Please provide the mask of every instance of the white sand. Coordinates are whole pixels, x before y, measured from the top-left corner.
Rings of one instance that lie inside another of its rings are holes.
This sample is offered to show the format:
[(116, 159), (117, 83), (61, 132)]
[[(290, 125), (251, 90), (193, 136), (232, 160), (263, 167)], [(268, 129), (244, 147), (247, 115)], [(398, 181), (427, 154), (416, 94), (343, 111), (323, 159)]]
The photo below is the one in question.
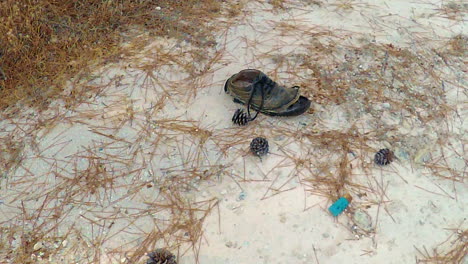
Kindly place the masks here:
[[(353, 182), (372, 190), (360, 198), (353, 192), (352, 208), (368, 213), (371, 218), (369, 232), (353, 228), (352, 215), (345, 213), (334, 219), (327, 210), (331, 203), (328, 198), (312, 194), (308, 171), (295, 168), (292, 160), (302, 158), (314, 165), (319, 150), (306, 149), (304, 132), (346, 131), (356, 124), (363, 133), (375, 128), (376, 119), (369, 114), (350, 116), (348, 107), (354, 103), (330, 105), (313, 104), (314, 111), (294, 118), (275, 118), (262, 115), (246, 127), (235, 127), (230, 120), (237, 106), (222, 90), (224, 81), (233, 74), (245, 68), (257, 68), (268, 73), (281, 83), (292, 84), (298, 80), (288, 71), (274, 71), (277, 65), (271, 62), (274, 54), (286, 55), (299, 51), (308, 34), (317, 34), (317, 39), (325, 40), (327, 32), (342, 36), (341, 43), (331, 37), (345, 54), (348, 46), (360, 43), (384, 43), (411, 50), (436, 47), (452, 36), (467, 33), (463, 20), (448, 19), (435, 15), (442, 2), (372, 1), (328, 1), (318, 5), (290, 4), (297, 7), (277, 13), (270, 10), (268, 5), (249, 4), (244, 15), (217, 39), (220, 56), (206, 73), (194, 79), (187, 78), (177, 66), (162, 66), (154, 73), (159, 83), (149, 85), (140, 66), (148, 62), (160, 63), (158, 56), (162, 50), (182, 57), (191, 46), (169, 40), (157, 40), (140, 54), (140, 60), (126, 58), (96, 71), (90, 85), (114, 83), (76, 109), (67, 110), (61, 101), (54, 102), (50, 111), (38, 118), (32, 110), (18, 116), (16, 126), (7, 120), (0, 122), (3, 135), (16, 134), (17, 142), (23, 142), (22, 165), (9, 170), (0, 192), (0, 221), (18, 216), (19, 201), (41, 196), (63, 182), (57, 175), (76, 175), (73, 171), (87, 169), (89, 160), (82, 158), (91, 152), (106, 162), (95, 167), (106, 167), (117, 180), (112, 191), (86, 196), (67, 197), (66, 188), (49, 204), (69, 203), (62, 210), (70, 212), (62, 218), (60, 232), (65, 232), (73, 223), (84, 239), (69, 238), (63, 252), (74, 252), (51, 258), (53, 263), (91, 262), (85, 256), (99, 245), (103, 252), (137, 247), (155, 226), (152, 219), (170, 219), (170, 213), (149, 211), (144, 218), (135, 214), (150, 208), (149, 204), (160, 201), (156, 187), (146, 188), (145, 181), (158, 183), (171, 176), (179, 184), (186, 184), (188, 190), (182, 199), (190, 202), (214, 199), (219, 201), (203, 223), (198, 259), (201, 264), (260, 263), (413, 263), (421, 257), (416, 248), (431, 250), (453, 233), (449, 228), (467, 229), (466, 210), (468, 195), (466, 181), (466, 101), (466, 81), (461, 65), (446, 66), (446, 100), (459, 114), (450, 114), (443, 125), (435, 123), (421, 124), (411, 117), (405, 118), (389, 110), (382, 113), (381, 121), (386, 125), (396, 127), (397, 134), (427, 140), (416, 147), (394, 146), (388, 141), (374, 141), (372, 148), (394, 147), (399, 160), (384, 168), (372, 165), (372, 153), (353, 148), (354, 153), (365, 155), (366, 165), (349, 155), (353, 168)], [(430, 162), (430, 153), (438, 153), (435, 143), (444, 130), (452, 145), (445, 154), (450, 167), (462, 177), (460, 181), (446, 180), (431, 174), (423, 162)], [(269, 139), (271, 153), (261, 161), (248, 154), (248, 143), (255, 136), (263, 136)], [(203, 129), (211, 134), (205, 142), (202, 134), (198, 137), (188, 133), (175, 132), (164, 119), (187, 120), (188, 130)], [(206, 181), (177, 179), (193, 166), (213, 177)], [(179, 264), (197, 263), (189, 243), (181, 245)], [(28, 129), (26, 124), (54, 116), (60, 116), (52, 125)], [(101, 263), (125, 261), (125, 254), (102, 254)], [(271, 132), (277, 127), (288, 128), (297, 132), (295, 136), (280, 136)], [(293, 30), (283, 30), (277, 23), (305, 27), (304, 36)], [(36, 208), (44, 201), (43, 197), (25, 203), (26, 208)], [(151, 129), (168, 132), (160, 141)], [(151, 108), (164, 99), (163, 109), (155, 111)], [(158, 247), (175, 246), (161, 239), (157, 243)], [(19, 127), (38, 134), (21, 135)], [(33, 229), (39, 221), (28, 222), (25, 229)], [(81, 255), (69, 249), (74, 245), (85, 253)], [(195, 86), (198, 92), (194, 99), (190, 91)], [(215, 53), (207, 49), (206, 56), (210, 57)]]

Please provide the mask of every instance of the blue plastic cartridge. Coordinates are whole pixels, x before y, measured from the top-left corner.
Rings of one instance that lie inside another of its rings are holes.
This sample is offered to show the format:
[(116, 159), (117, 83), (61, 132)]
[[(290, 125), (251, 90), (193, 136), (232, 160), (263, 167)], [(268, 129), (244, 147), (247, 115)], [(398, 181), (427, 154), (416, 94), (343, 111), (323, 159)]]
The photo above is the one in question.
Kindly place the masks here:
[(336, 217), (337, 216), (340, 214), (348, 207), (349, 203), (348, 199), (344, 198), (346, 197), (341, 197), (334, 203), (329, 207), (329, 210), (332, 215)]

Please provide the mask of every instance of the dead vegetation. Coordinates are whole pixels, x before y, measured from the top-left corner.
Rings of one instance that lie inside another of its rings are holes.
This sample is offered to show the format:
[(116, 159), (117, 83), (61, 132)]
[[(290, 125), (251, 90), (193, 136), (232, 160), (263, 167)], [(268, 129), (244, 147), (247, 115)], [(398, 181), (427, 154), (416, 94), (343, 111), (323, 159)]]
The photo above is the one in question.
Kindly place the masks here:
[[(4, 205), (0, 236), (0, 260), (15, 263), (30, 263), (50, 261), (142, 263), (146, 254), (157, 248), (168, 248), (179, 257), (191, 250), (197, 258), (203, 238), (203, 223), (208, 215), (216, 213), (219, 200), (215, 197), (200, 198), (197, 194), (205, 184), (215, 184), (223, 177), (242, 183), (262, 181), (271, 184), (261, 199), (266, 199), (297, 187), (292, 181), (298, 180), (309, 196), (322, 196), (327, 204), (348, 193), (357, 198), (349, 210), (370, 209), (376, 225), (382, 212), (390, 215), (387, 205), (391, 198), (387, 196), (388, 185), (376, 172), (386, 170), (397, 173), (393, 165), (380, 169), (373, 164), (373, 154), (382, 147), (390, 147), (401, 163), (425, 169), (433, 176), (454, 182), (465, 182), (467, 163), (461, 130), (447, 136), (448, 120), (460, 121), (463, 114), (447, 98), (447, 93), (466, 94), (466, 87), (457, 77), (466, 49), (466, 37), (459, 35), (440, 44), (441, 49), (430, 49), (416, 36), (411, 48), (389, 43), (377, 43), (358, 34), (358, 43), (344, 41), (355, 32), (332, 31), (316, 26), (304, 26), (298, 21), (281, 22), (274, 25), (276, 32), (262, 40), (246, 38), (238, 42), (249, 50), (273, 40), (269, 50), (255, 53), (252, 60), (276, 80), (301, 86), (302, 93), (314, 100), (313, 110), (294, 121), (259, 116), (254, 124), (241, 128), (209, 123), (205, 117), (211, 113), (196, 113), (190, 108), (196, 96), (213, 86), (223, 87), (209, 78), (229, 63), (228, 30), (232, 22), (218, 18), (220, 13), (229, 17), (242, 14), (242, 3), (227, 4), (216, 1), (183, 1), (177, 4), (167, 1), (92, 2), (88, 5), (66, 2), (28, 2), (31, 13), (17, 12), (24, 3), (7, 1), (0, 4), (3, 17), (0, 33), (6, 31), (0, 66), (5, 72), (6, 80), (0, 80), (0, 106), (7, 107), (18, 103), (48, 107), (42, 114), (10, 108), (2, 114), (4, 118), (0, 132), (1, 195)], [(278, 148), (271, 157), (279, 162), (266, 171), (245, 168), (249, 161), (248, 146), (253, 134), (269, 136)], [(452, 260), (459, 258), (463, 240), (456, 240), (457, 247), (446, 254)], [(329, 6), (344, 11), (353, 9), (354, 1), (345, 1)], [(272, 1), (271, 5), (279, 12), (288, 8), (286, 1)], [(146, 46), (154, 36), (167, 36), (166, 41)], [(279, 36), (292, 39), (288, 45), (274, 42)], [(102, 71), (89, 68), (102, 63), (106, 64)], [(241, 20), (250, 27), (246, 10)], [(430, 254), (424, 254), (426, 259), (438, 260)], [(305, 210), (317, 205), (304, 203)], [(221, 20), (215, 25), (208, 22), (217, 18)], [(312, 6), (326, 5), (313, 0)]]
[(447, 263), (465, 263), (468, 258), (468, 230), (454, 229), (447, 229), (451, 231), (450, 236), (444, 241), (437, 245), (432, 251), (428, 251), (425, 247), (423, 249), (417, 248), (416, 249), (421, 256), (416, 258), (416, 263), (440, 264)]
[(167, 0), (153, 1), (88, 1), (84, 2), (68, 1), (20, 1), (8, 0), (0, 3), (0, 89), (0, 110), (13, 105), (20, 101), (25, 105), (32, 105), (43, 109), (60, 94), (68, 80), (80, 73), (86, 73), (90, 66), (118, 60), (129, 51), (121, 45), (144, 31), (153, 36), (170, 37), (199, 46), (212, 46), (214, 43), (210, 21), (222, 14), (221, 10), (231, 10), (230, 4), (212, 0), (200, 1), (181, 1), (176, 3)]
[(456, 1), (450, 1), (442, 2), (439, 7), (436, 7), (437, 12), (438, 16), (452, 20), (457, 20), (461, 21), (466, 20), (466, 14), (468, 10), (468, 4), (463, 1), (459, 1), (455, 0)]

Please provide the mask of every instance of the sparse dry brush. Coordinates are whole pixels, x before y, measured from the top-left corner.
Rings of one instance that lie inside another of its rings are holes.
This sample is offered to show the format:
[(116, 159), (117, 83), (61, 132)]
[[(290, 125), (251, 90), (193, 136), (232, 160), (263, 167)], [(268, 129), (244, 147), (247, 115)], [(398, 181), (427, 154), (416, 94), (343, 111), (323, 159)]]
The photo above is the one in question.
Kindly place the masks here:
[(444, 241), (439, 244), (434, 248), (430, 251), (428, 251), (425, 246), (421, 249), (417, 247), (416, 248), (420, 256), (416, 257), (416, 263), (436, 264), (451, 263), (465, 263), (468, 255), (468, 231), (456, 228), (454, 229), (449, 229), (451, 232), (450, 236)]
[[(153, 76), (155, 71), (167, 66), (166, 71), (176, 68), (189, 79), (203, 75), (217, 57), (209, 57), (205, 50), (215, 45), (212, 21), (223, 14), (231, 18), (238, 14), (240, 3), (224, 3), (217, 1), (2, 1), (0, 5), (0, 107), (3, 111), (0, 150), (2, 205), (6, 198), (8, 206), (2, 209), (0, 253), (0, 262), (33, 263), (51, 258), (55, 261), (62, 259), (84, 263), (127, 259), (132, 261), (139, 259), (157, 243), (178, 247), (187, 242), (197, 249), (201, 236), (201, 223), (217, 202), (213, 200), (193, 202), (186, 199), (178, 193), (190, 187), (194, 178), (208, 178), (220, 172), (207, 166), (200, 155), (208, 134), (198, 133), (198, 126), (191, 121), (184, 122), (158, 119), (159, 130), (153, 121), (175, 90), (168, 81), (161, 85), (162, 78)], [(181, 45), (190, 46), (177, 55), (167, 47), (160, 47), (150, 63), (136, 65), (141, 67), (144, 80), (141, 87), (154, 92), (156, 85), (163, 89), (157, 102), (144, 114), (135, 110), (125, 96), (108, 101), (104, 113), (90, 109), (78, 109), (80, 105), (89, 105), (90, 99), (102, 93), (110, 86), (121, 86), (122, 76), (116, 76), (106, 83), (94, 74), (95, 69), (133, 56), (155, 38), (166, 37)], [(199, 148), (188, 154), (191, 163), (180, 168), (166, 169), (166, 174), (176, 173), (170, 180), (146, 170), (152, 161), (175, 153), (165, 154), (168, 141), (179, 134), (196, 135), (201, 141)], [(85, 136), (95, 135), (94, 143), (75, 153), (67, 133), (72, 123), (89, 132)], [(102, 251), (106, 242), (128, 229), (134, 228), (127, 241), (113, 246), (114, 250), (106, 254)], [(129, 141), (117, 132), (130, 126), (140, 127), (139, 132)], [(89, 120), (98, 118), (107, 119), (109, 126), (97, 126)], [(137, 200), (141, 203), (111, 206), (128, 198)], [(42, 140), (56, 130), (61, 131), (46, 143)], [(136, 237), (147, 237), (136, 246), (131, 240)], [(33, 106), (32, 110), (22, 111), (14, 106)], [(76, 114), (65, 114), (64, 109), (77, 110)], [(116, 230), (112, 228), (117, 221), (124, 222)], [(126, 105), (122, 108), (117, 99), (125, 99)], [(126, 255), (131, 247), (135, 253), (130, 256)], [(59, 105), (49, 106), (53, 101), (60, 101)], [(142, 221), (155, 226), (148, 229)], [(189, 94), (190, 90), (179, 90), (183, 94)], [(145, 190), (148, 196), (140, 197)]]
[(196, 1), (170, 1), (166, 0), (150, 1), (103, 1), (99, 0), (79, 1), (22, 1), (8, 0), (0, 2), (0, 68), (5, 77), (0, 79), (0, 109), (14, 105), (20, 100), (25, 104), (44, 108), (63, 91), (66, 82), (79, 73), (88, 72), (90, 66), (118, 60), (127, 52), (121, 45), (143, 31), (153, 36), (166, 36), (190, 42), (203, 47), (213, 45), (212, 27), (208, 23), (221, 14), (221, 9), (229, 5), (214, 0)]

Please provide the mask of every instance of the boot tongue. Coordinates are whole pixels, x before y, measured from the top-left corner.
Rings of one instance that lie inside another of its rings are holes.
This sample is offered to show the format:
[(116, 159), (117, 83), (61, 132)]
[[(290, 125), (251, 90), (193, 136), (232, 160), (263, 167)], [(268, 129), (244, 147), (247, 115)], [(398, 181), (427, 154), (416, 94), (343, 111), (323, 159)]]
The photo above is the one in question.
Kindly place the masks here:
[[(299, 91), (299, 87), (288, 88), (280, 86), (261, 71), (258, 76), (253, 80), (251, 90), (257, 96), (255, 97), (261, 98), (261, 92), (263, 88), (265, 99), (264, 108), (271, 109), (275, 109), (282, 108), (286, 109), (290, 106), (294, 104), (299, 99), (300, 95)], [(257, 105), (260, 101), (255, 100)]]
[(261, 94), (262, 89), (266, 100), (270, 97), (272, 89), (273, 89), (278, 85), (263, 73), (260, 73), (255, 79), (252, 83), (253, 89), (252, 91), (256, 93)]

